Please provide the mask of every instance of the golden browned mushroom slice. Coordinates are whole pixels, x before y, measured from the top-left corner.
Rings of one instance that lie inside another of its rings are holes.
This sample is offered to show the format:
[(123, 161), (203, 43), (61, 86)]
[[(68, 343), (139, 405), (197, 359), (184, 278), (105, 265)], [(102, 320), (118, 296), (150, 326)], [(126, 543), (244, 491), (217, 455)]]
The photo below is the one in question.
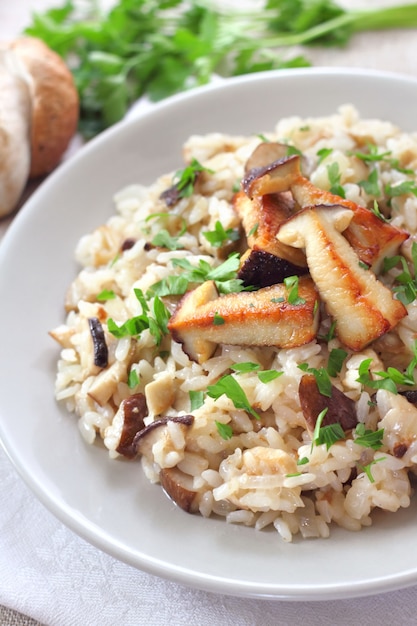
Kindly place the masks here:
[(301, 208), (308, 206), (323, 204), (331, 204), (343, 206), (353, 211), (352, 219), (344, 234), (362, 262), (370, 266), (375, 273), (379, 273), (384, 257), (395, 255), (401, 244), (410, 236), (407, 232), (381, 220), (377, 215), (368, 209), (353, 202), (317, 188), (307, 179), (300, 179), (290, 186), (295, 199)]
[[(296, 347), (309, 342), (315, 337), (318, 325), (318, 295), (313, 282), (309, 277), (300, 277), (298, 285), (298, 300), (292, 304), (288, 301), (289, 291), (282, 283), (251, 292), (232, 293), (222, 296), (218, 295), (214, 283), (204, 284), (183, 298), (170, 320), (168, 326), (174, 340), (182, 344), (183, 349), (190, 358), (201, 363), (211, 356), (217, 344), (261, 346), (274, 346), (284, 348)], [(201, 291), (206, 295), (210, 292), (211, 298), (205, 300), (199, 296)]]
[(306, 268), (305, 254), (301, 251), (283, 244), (277, 240), (276, 236), (280, 224), (293, 214), (293, 201), (283, 194), (278, 196), (266, 195), (255, 195), (252, 200), (242, 191), (235, 195), (233, 205), (242, 222), (247, 238), (249, 248), (256, 250), (261, 250), (276, 257), (285, 259), (297, 267), (299, 271), (291, 272), (297, 274), (302, 272), (301, 268)]
[(297, 207), (302, 208), (324, 204), (332, 204), (345, 207), (353, 211), (354, 215), (344, 234), (358, 255), (361, 261), (372, 267), (373, 271), (378, 272), (384, 257), (394, 255), (399, 247), (408, 237), (408, 233), (383, 221), (371, 211), (351, 201), (315, 187), (310, 180), (303, 176), (300, 167), (300, 158), (297, 154), (293, 156), (275, 161), (263, 168), (249, 172), (243, 183), (243, 187), (250, 198), (255, 198), (260, 195), (286, 192), (291, 191)]
[(311, 207), (302, 210), (281, 226), (277, 236), (282, 241), (288, 245), (304, 248), (311, 276), (329, 313), (336, 321), (336, 331), (341, 341), (352, 350), (359, 350), (395, 326), (406, 314), (406, 310), (400, 301), (394, 299), (390, 290), (379, 281), (371, 270), (366, 270), (360, 265), (358, 256), (341, 233), (346, 229), (355, 213), (342, 206), (336, 207), (332, 205)]

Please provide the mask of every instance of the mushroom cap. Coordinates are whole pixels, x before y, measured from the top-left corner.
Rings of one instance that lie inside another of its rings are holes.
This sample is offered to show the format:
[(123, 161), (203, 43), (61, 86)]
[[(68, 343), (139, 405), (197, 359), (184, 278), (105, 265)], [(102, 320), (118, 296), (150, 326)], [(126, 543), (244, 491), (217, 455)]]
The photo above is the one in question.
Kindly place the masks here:
[(79, 113), (79, 99), (72, 75), (62, 58), (39, 39), (28, 37), (23, 37), (10, 42), (10, 47), (23, 63), (30, 79), (33, 105), (31, 131), (31, 160), (30, 177), (34, 178), (49, 173), (59, 162), (77, 128)]

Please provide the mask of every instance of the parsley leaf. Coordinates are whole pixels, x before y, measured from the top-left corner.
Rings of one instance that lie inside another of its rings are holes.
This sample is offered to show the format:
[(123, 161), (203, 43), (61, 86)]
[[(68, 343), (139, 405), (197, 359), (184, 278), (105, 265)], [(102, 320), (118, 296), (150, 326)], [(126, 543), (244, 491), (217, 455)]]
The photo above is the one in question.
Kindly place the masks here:
[(214, 313), (213, 324), (216, 325), (216, 326), (225, 324), (225, 321), (223, 317), (217, 312)]
[(355, 433), (354, 442), (362, 446), (371, 448), (377, 451), (382, 445), (382, 441), (384, 433), (384, 429), (380, 429), (376, 431), (366, 429), (364, 424), (360, 423), (355, 428)]
[(386, 459), (386, 457), (380, 457), (376, 459), (375, 459), (368, 464), (362, 467), (363, 472), (364, 471), (368, 478), (371, 483), (372, 483), (376, 482), (372, 474), (372, 466), (379, 462), (380, 462)]
[(229, 241), (233, 242), (238, 240), (240, 236), (238, 230), (232, 228), (224, 229), (224, 228), (220, 221), (216, 221), (215, 226), (213, 231), (206, 231), (202, 233), (209, 243), (214, 247), (220, 247)]
[(204, 167), (197, 159), (193, 157), (189, 165), (188, 165), (183, 169), (175, 172), (173, 181), (180, 198), (190, 197), (193, 193), (195, 184), (199, 173), (204, 172), (212, 174), (215, 173), (211, 169)]
[(233, 403), (236, 408), (245, 410), (257, 419), (261, 418), (251, 406), (244, 391), (237, 381), (232, 375), (228, 374), (219, 379), (215, 384), (207, 386), (207, 395), (212, 398), (217, 399), (224, 395), (226, 395)]
[(309, 367), (307, 363), (299, 364), (298, 368), (307, 373), (311, 373), (315, 376), (316, 382), (320, 393), (327, 397), (331, 397), (332, 393), (332, 386), (328, 372), (325, 368), (313, 368)]
[(362, 187), (366, 193), (371, 196), (376, 196), (377, 198), (380, 194), (380, 190), (378, 180), (378, 171), (375, 169), (373, 169), (366, 180), (361, 181), (358, 183), (360, 187)]
[(279, 377), (283, 375), (283, 371), (271, 370), (266, 370), (258, 372), (258, 377), (261, 382), (265, 384), (274, 380)]
[(189, 392), (190, 404), (190, 411), (194, 411), (201, 407), (204, 403), (204, 393), (201, 391), (190, 390)]
[(411, 273), (407, 261), (401, 254), (393, 257), (385, 257), (383, 265), (383, 271), (385, 272), (389, 271), (399, 264), (402, 266), (402, 272), (394, 278), (399, 285), (395, 286), (393, 290), (399, 300), (405, 305), (409, 304), (417, 298), (417, 243), (413, 242), (411, 250), (413, 265), (414, 278)]
[(341, 174), (339, 169), (339, 165), (337, 162), (333, 162), (333, 163), (327, 166), (327, 171), (330, 187), (330, 192), (343, 198), (345, 198), (345, 191), (343, 187), (340, 182), (341, 178)]
[(133, 389), (139, 384), (140, 380), (139, 381), (139, 376), (136, 370), (132, 368), (129, 372), (128, 377), (127, 383), (129, 388)]
[(329, 375), (332, 377), (336, 377), (340, 372), (342, 368), (344, 361), (348, 354), (344, 349), (335, 348), (331, 350), (329, 356), (327, 370)]
[(219, 434), (224, 440), (228, 440), (232, 438), (233, 434), (233, 430), (231, 426), (229, 424), (225, 424), (216, 420), (215, 423)]
[(290, 276), (285, 278), (284, 279), (284, 283), (287, 289), (289, 288), (288, 299), (289, 304), (296, 305), (300, 305), (305, 304), (306, 300), (299, 296), (299, 276)]
[(103, 289), (96, 297), (97, 301), (105, 301), (113, 299), (117, 298), (116, 297), (116, 293), (112, 290)]
[(237, 363), (231, 366), (231, 369), (236, 372), (241, 373), (246, 373), (255, 371), (259, 370), (261, 366), (257, 363), (249, 362), (244, 362), (240, 363)]

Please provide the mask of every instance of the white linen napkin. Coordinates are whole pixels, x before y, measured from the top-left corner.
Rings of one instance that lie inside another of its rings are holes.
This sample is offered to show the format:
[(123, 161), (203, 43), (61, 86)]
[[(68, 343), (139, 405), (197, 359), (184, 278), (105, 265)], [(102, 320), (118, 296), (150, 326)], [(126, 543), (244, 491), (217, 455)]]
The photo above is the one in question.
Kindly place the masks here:
[(404, 626), (415, 626), (417, 611), (417, 587), (366, 598), (313, 602), (296, 602), (250, 599), (219, 595), (191, 589), (147, 574), (118, 561), (85, 542), (64, 526), (38, 502), (20, 478), (3, 451), (0, 448), (0, 603), (30, 616), (48, 626), (179, 626), (193, 624), (201, 626), (294, 626), (305, 624), (312, 626), (329, 626), (362, 624), (360, 626), (390, 626), (394, 623)]

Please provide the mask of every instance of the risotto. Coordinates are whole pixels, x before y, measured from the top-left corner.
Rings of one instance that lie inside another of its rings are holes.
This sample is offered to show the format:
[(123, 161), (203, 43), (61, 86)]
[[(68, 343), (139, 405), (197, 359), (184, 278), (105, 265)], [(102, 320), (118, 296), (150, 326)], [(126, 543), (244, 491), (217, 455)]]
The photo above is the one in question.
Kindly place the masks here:
[(87, 443), (102, 442), (114, 462), (127, 462), (164, 490), (183, 510), (261, 529), (273, 526), (285, 542), (294, 537), (328, 537), (333, 523), (352, 531), (371, 525), (374, 509), (392, 512), (409, 506), (417, 460), (417, 388), (414, 377), (417, 363), (417, 243), (417, 134), (406, 134), (389, 122), (364, 118), (349, 104), (328, 117), (303, 119), (296, 117), (279, 120), (274, 130), (256, 136), (194, 135), (186, 141), (178, 171), (165, 174), (149, 187), (135, 184), (115, 195), (115, 216), (79, 241), (75, 253), (81, 269), (66, 293), (66, 321), (49, 333), (60, 345), (55, 391), (57, 399), (78, 417), (79, 430)]

